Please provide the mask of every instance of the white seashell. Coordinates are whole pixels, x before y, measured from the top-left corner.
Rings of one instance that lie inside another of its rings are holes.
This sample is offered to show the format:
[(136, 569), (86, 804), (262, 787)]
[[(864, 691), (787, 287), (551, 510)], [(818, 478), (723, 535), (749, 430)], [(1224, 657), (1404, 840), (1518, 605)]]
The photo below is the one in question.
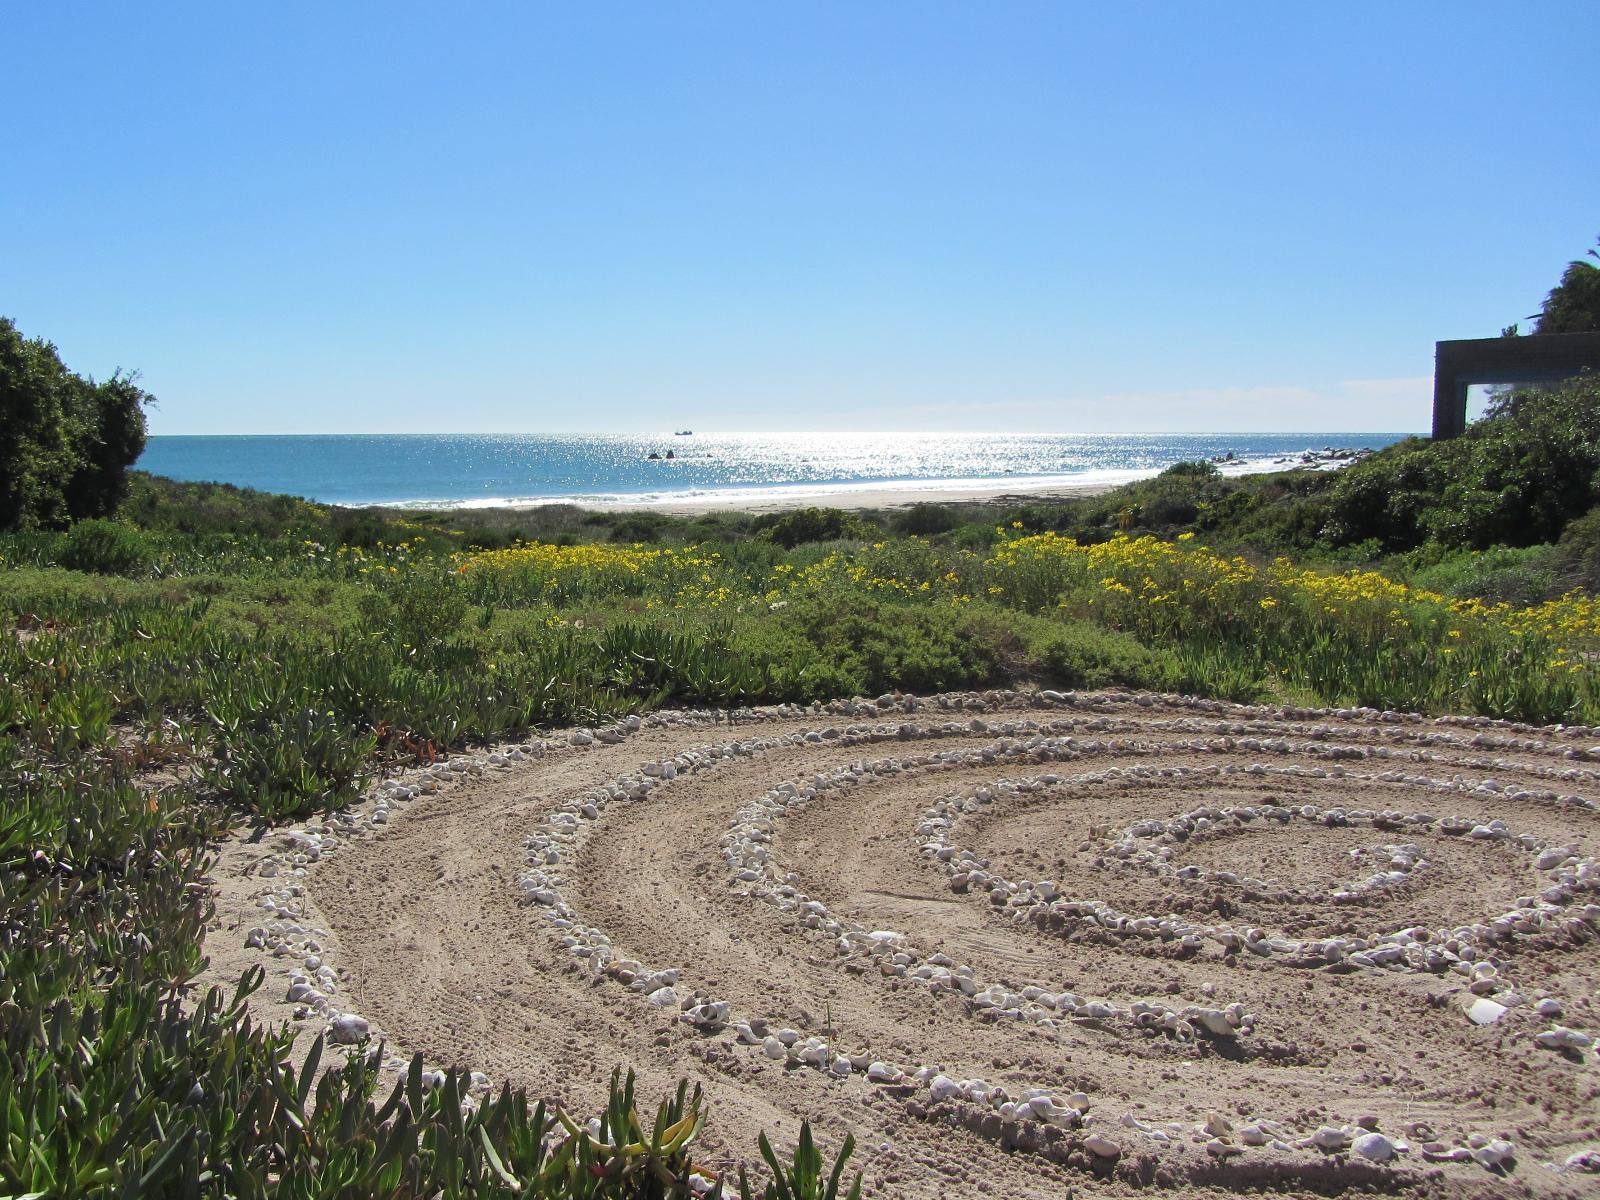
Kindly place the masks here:
[(1111, 1138), (1100, 1132), (1092, 1132), (1083, 1141), (1084, 1148), (1094, 1155), (1104, 1158), (1118, 1158), (1122, 1153), (1120, 1145)]
[(1355, 1153), (1371, 1161), (1381, 1163), (1387, 1162), (1395, 1157), (1397, 1150), (1395, 1144), (1383, 1134), (1375, 1132), (1369, 1132), (1355, 1139), (1352, 1148)]
[(1600, 1173), (1600, 1151), (1591, 1149), (1578, 1151), (1568, 1156), (1563, 1163), (1564, 1169), (1582, 1171), (1586, 1173)]
[(1344, 1149), (1350, 1143), (1350, 1136), (1344, 1129), (1330, 1126), (1321, 1126), (1308, 1140), (1311, 1145), (1324, 1150), (1336, 1151)]
[(929, 1083), (931, 1099), (935, 1102), (958, 1098), (962, 1095), (960, 1083), (941, 1074), (936, 1074)]
[(1496, 1169), (1514, 1156), (1514, 1148), (1511, 1142), (1501, 1139), (1496, 1139), (1471, 1151), (1471, 1159), (1488, 1169)]
[(368, 1035), (370, 1027), (366, 1019), (355, 1013), (344, 1013), (334, 1018), (329, 1027), (329, 1039), (336, 1043), (345, 1044), (357, 1042)]
[(731, 1004), (725, 1001), (694, 1004), (685, 1011), (684, 1018), (690, 1022), (709, 1029), (719, 1028), (726, 1023), (731, 1011)]
[(1586, 1034), (1560, 1025), (1538, 1034), (1534, 1038), (1537, 1044), (1545, 1048), (1559, 1050), (1586, 1051), (1594, 1045), (1594, 1039)]
[(1507, 1010), (1506, 1006), (1490, 999), (1479, 997), (1466, 1006), (1465, 1013), (1469, 1020), (1478, 1025), (1490, 1024), (1500, 1019)]

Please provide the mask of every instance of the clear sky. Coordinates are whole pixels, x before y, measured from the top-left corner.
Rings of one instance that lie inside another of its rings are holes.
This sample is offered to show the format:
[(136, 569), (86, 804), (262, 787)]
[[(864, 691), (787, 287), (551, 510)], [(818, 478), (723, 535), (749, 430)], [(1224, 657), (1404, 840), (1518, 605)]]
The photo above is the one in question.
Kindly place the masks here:
[(621, 4), (12, 4), (3, 17), (0, 312), (57, 344), (70, 367), (100, 376), (133, 367), (160, 401), (150, 426), (159, 433), (742, 430), (1235, 431), (1411, 430), (1427, 427), (1434, 340), (1489, 335), (1535, 311), (1564, 268), (1600, 236), (1600, 3), (989, 3)]

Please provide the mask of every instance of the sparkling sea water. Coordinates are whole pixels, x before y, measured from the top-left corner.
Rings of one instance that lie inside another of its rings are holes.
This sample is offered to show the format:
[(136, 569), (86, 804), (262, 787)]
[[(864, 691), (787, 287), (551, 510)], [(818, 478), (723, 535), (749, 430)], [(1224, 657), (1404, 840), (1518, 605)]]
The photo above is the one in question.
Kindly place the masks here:
[(211, 435), (151, 437), (138, 468), (180, 480), (221, 482), (341, 505), (480, 507), (566, 501), (596, 507), (704, 500), (759, 504), (788, 499), (824, 504), (841, 493), (916, 489), (936, 493), (1024, 484), (1037, 486), (1113, 485), (1156, 473), (1178, 461), (1234, 456), (1223, 468), (1230, 473), (1290, 466), (1307, 450), (1382, 447), (1400, 439), (1404, 433), (1330, 433), (1009, 435), (820, 433), (813, 434), (497, 435)]

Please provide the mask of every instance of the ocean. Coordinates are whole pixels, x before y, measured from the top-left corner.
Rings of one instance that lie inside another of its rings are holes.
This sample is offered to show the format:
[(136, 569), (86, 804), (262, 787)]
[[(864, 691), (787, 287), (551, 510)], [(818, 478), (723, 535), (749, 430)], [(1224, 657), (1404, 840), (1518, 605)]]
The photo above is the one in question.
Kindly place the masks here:
[(935, 494), (1027, 483), (1031, 487), (1118, 484), (1155, 473), (1177, 461), (1233, 456), (1223, 470), (1237, 474), (1290, 465), (1306, 450), (1383, 447), (1406, 435), (1398, 433), (1104, 434), (1056, 435), (937, 434), (712, 434), (671, 432), (655, 435), (211, 435), (151, 437), (137, 467), (179, 480), (221, 482), (346, 506), (480, 507), (568, 502), (594, 507), (699, 501), (762, 504), (789, 499), (824, 504), (835, 494), (915, 489)]

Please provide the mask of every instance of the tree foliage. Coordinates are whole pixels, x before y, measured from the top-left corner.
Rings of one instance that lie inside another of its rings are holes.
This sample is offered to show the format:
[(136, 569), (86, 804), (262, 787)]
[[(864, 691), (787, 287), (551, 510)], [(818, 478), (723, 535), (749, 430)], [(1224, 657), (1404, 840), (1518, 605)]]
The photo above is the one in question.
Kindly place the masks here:
[(62, 362), (54, 345), (40, 338), (25, 338), (9, 318), (0, 317), (0, 529), (60, 527), (80, 518), (105, 516), (114, 511), (127, 489), (127, 470), (142, 452), (146, 438), (144, 407), (152, 398), (120, 371), (101, 383), (72, 372)]
[[(1570, 262), (1559, 283), (1548, 295), (1534, 329), (1535, 334), (1600, 332), (1600, 266), (1580, 259)], [(1600, 262), (1600, 253), (1590, 249), (1588, 256)]]

